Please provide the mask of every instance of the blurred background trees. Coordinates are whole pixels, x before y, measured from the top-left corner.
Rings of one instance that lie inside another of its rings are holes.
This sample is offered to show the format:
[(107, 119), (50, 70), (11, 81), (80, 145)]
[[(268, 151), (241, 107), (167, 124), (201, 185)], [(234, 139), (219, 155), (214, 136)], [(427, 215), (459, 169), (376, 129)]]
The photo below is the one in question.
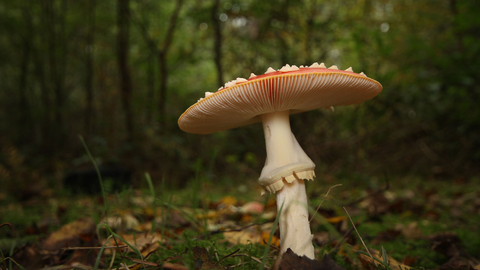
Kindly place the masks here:
[(186, 183), (199, 175), (214, 182), (223, 179), (257, 179), (265, 158), (263, 133), (259, 125), (204, 136), (187, 134), (178, 129), (177, 120), (182, 112), (208, 91), (215, 91), (225, 81), (265, 72), (268, 67), (279, 68), (285, 64), (308, 65), (318, 61), (345, 69), (351, 65), (356, 72), (362, 71), (383, 84), (384, 90), (378, 97), (361, 105), (336, 108), (334, 113), (321, 109), (291, 118), (298, 140), (318, 166), (317, 173), (321, 179), (340, 179), (344, 174), (362, 179), (380, 177), (386, 173), (403, 177), (415, 175), (432, 178), (460, 178), (478, 175), (480, 160), (480, 111), (477, 104), (480, 99), (480, 15), (480, 2), (468, 0), (344, 0), (340, 1), (308, 0), (253, 1), (249, 0), (175, 0), (165, 1), (143, 0), (72, 0), (14, 1), (1, 0), (0, 5), (0, 108), (0, 180), (4, 186), (28, 185), (33, 179), (43, 186), (57, 187), (66, 172), (90, 165), (77, 135), (82, 135), (99, 162), (118, 164), (133, 171), (137, 185), (146, 170), (158, 181), (164, 179), (170, 183)]

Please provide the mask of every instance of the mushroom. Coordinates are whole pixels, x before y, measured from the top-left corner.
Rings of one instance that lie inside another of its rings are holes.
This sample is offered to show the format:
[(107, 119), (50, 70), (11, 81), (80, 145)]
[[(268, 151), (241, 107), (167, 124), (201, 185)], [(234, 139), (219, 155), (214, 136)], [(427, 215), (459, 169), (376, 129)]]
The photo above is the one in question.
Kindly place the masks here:
[(185, 111), (178, 120), (179, 127), (188, 133), (206, 134), (239, 127), (262, 121), (265, 136), (267, 157), (259, 179), (263, 192), (277, 193), (277, 206), (279, 211), (280, 245), (280, 256), (289, 248), (298, 255), (314, 259), (314, 250), (308, 216), (308, 204), (304, 180), (314, 180), (314, 171), (315, 165), (303, 150), (292, 133), (288, 115), (321, 108), (331, 108), (335, 106), (361, 103), (374, 97), (382, 91), (381, 84), (362, 73), (354, 73), (351, 67), (344, 71), (335, 66), (328, 68), (323, 64), (315, 63), (309, 67), (300, 67), (287, 65), (276, 71), (271, 67), (262, 75), (251, 74), (249, 79), (240, 78), (229, 82), (213, 94), (208, 94)]

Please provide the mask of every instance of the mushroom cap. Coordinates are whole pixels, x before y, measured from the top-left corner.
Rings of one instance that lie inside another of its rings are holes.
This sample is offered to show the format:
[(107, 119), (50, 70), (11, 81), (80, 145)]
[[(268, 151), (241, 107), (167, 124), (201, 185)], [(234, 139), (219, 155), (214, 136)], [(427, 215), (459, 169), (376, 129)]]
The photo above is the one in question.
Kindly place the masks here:
[(331, 106), (348, 105), (361, 103), (374, 97), (382, 91), (381, 84), (363, 74), (354, 73), (350, 67), (347, 71), (338, 70), (335, 65), (329, 68), (315, 67), (308, 67), (292, 68), (288, 65), (277, 71), (269, 68), (266, 74), (255, 76), (253, 73), (249, 80), (240, 78), (227, 84), (214, 93), (207, 92), (206, 96), (190, 107), (181, 115), (178, 121), (179, 127), (185, 132), (200, 134), (207, 134), (239, 127), (262, 121), (260, 115), (280, 111), (288, 110), (293, 114)]

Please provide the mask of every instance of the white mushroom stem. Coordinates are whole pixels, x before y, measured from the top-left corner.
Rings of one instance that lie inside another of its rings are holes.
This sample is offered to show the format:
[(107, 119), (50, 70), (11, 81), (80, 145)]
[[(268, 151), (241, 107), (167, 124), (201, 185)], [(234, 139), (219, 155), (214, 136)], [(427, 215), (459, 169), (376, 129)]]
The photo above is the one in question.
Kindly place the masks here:
[(295, 253), (300, 256), (304, 255), (311, 259), (315, 259), (314, 250), (312, 243), (313, 234), (312, 236), (308, 216), (308, 204), (304, 180), (298, 180), (291, 183), (286, 183), (282, 189), (277, 192), (277, 208), (279, 212), (280, 246), (280, 256), (289, 248)]
[(274, 193), (282, 188), (285, 182), (290, 183), (298, 179), (306, 179), (310, 180), (314, 178), (314, 171), (315, 165), (306, 154), (298, 143), (290, 128), (289, 115), (289, 111), (281, 111), (277, 112), (269, 113), (261, 116), (265, 135), (267, 156), (264, 168), (262, 170), (259, 181), (265, 190)]
[[(304, 179), (313, 179), (313, 170), (315, 165), (302, 149), (298, 143), (290, 128), (289, 115), (289, 111), (281, 111), (262, 115), (262, 119), (266, 141), (267, 159), (259, 180), (266, 190), (273, 192), (277, 192), (277, 204), (279, 212), (280, 243), (282, 255), (289, 248), (299, 256), (305, 255), (314, 260), (314, 249), (312, 243), (312, 237), (308, 217), (307, 200)], [(280, 211), (283, 204), (282, 212)]]

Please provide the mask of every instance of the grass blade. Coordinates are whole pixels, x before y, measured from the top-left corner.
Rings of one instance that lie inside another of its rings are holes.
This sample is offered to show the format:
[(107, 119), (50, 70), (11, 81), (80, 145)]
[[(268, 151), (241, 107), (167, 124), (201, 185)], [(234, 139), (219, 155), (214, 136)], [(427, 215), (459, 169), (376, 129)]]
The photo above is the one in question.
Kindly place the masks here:
[[(260, 270), (264, 269), (266, 260), (267, 258), (270, 247), (271, 242), (273, 238), (273, 236), (276, 230), (279, 220), (280, 214), (277, 214), (276, 218), (273, 225), (272, 229), (270, 233), (268, 241), (263, 254), (262, 261), (258, 269)], [(284, 205), (284, 203), (283, 202), (279, 210), (278, 209), (278, 213), (281, 213)]]
[(153, 215), (153, 220), (151, 228), (151, 232), (152, 234), (155, 232), (156, 228), (156, 195), (154, 187), (150, 176), (148, 172), (145, 174), (146, 181), (147, 181), (150, 192), (153, 199), (152, 205)]
[(79, 138), (86, 151), (87, 155), (93, 164), (97, 173), (101, 189), (104, 202), (104, 213), (106, 213), (108, 208), (107, 198), (103, 182), (98, 166), (90, 152), (82, 136), (80, 135), (79, 134)]

